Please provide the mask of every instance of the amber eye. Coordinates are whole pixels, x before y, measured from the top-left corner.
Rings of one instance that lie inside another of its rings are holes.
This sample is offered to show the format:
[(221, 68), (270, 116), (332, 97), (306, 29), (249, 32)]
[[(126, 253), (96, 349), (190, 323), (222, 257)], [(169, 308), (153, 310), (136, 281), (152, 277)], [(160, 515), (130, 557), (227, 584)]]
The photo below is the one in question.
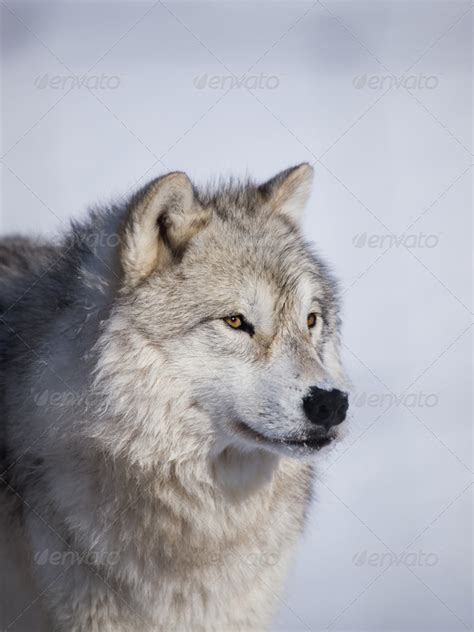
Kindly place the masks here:
[(243, 317), (239, 315), (235, 315), (224, 318), (224, 322), (234, 329), (238, 329), (242, 327), (243, 323)]
[(317, 314), (313, 312), (309, 314), (307, 318), (307, 325), (309, 329), (311, 329), (315, 327), (317, 322)]

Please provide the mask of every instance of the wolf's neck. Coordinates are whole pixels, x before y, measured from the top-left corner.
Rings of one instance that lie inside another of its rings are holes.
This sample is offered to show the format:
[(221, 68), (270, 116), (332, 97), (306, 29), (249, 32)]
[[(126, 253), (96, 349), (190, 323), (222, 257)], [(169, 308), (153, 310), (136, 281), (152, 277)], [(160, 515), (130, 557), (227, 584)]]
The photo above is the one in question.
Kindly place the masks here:
[(280, 457), (260, 450), (247, 453), (242, 453), (232, 448), (228, 448), (212, 458), (157, 464), (154, 468), (139, 470), (135, 464), (120, 463), (115, 459), (103, 462), (103, 468), (100, 474), (102, 481), (102, 488), (107, 496), (120, 504), (127, 504), (138, 488), (143, 502), (149, 506), (160, 507), (164, 504), (178, 514), (189, 512), (189, 506), (193, 504), (193, 511), (197, 517), (209, 516), (210, 510), (218, 513), (226, 507), (257, 503), (259, 498), (264, 497), (269, 500), (278, 477), (281, 464)]
[[(166, 463), (152, 470), (147, 468), (140, 471), (123, 459), (96, 455), (92, 449), (88, 455), (90, 462), (87, 468), (81, 452), (81, 468), (89, 472), (89, 483), (86, 487), (95, 493), (84, 493), (84, 485), (79, 488), (72, 504), (68, 503), (69, 524), (74, 525), (71, 539), (81, 550), (85, 546), (100, 554), (121, 551), (126, 562), (135, 563), (141, 575), (145, 569), (153, 575), (158, 560), (162, 564), (164, 557), (170, 560), (171, 567), (179, 562), (189, 568), (197, 564), (207, 564), (216, 555), (225, 555), (248, 542), (265, 542), (265, 534), (276, 521), (280, 528), (289, 528), (289, 519), (293, 524), (296, 514), (302, 520), (300, 506), (307, 504), (309, 473), (300, 462), (261, 453), (242, 455), (228, 451), (208, 463)], [(77, 467), (71, 458), (69, 471), (65, 468), (61, 474), (66, 477), (63, 487), (71, 489), (77, 484)], [(94, 520), (84, 520), (84, 516), (94, 516)], [(58, 498), (58, 506), (64, 503), (64, 498)]]
[(93, 212), (85, 223), (74, 223), (72, 229), (65, 237), (63, 247), (68, 256), (65, 261), (70, 259), (75, 263), (76, 301), (76, 311), (85, 312), (87, 321), (92, 321), (105, 317), (112, 302), (122, 282), (122, 269), (119, 255), (121, 227), (127, 208), (117, 205), (98, 213)]

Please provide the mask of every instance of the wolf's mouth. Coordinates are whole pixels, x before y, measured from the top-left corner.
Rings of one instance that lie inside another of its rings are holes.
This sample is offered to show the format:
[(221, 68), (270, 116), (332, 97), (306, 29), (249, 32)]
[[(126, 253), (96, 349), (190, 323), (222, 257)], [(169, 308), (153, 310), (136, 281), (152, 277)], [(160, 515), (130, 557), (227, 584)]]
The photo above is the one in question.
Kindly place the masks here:
[(242, 422), (238, 422), (237, 427), (239, 434), (248, 439), (252, 440), (257, 443), (278, 446), (286, 446), (317, 451), (327, 446), (336, 438), (336, 434), (335, 430), (331, 430), (322, 434), (314, 435), (299, 439), (289, 438), (279, 438), (269, 437), (255, 430)]

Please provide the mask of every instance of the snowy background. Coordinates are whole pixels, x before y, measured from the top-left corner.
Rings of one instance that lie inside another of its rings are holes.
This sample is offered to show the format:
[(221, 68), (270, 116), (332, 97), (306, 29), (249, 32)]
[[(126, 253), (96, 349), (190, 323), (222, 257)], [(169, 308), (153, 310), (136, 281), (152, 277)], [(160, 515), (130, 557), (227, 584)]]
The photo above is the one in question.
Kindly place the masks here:
[(316, 502), (273, 628), (291, 632), (303, 630), (472, 630), (472, 497), (470, 216), (471, 200), (471, 53), (472, 5), (465, 2), (358, 2), (108, 2), (20, 3), (9, 0), (2, 7), (2, 184), (0, 230), (53, 233), (91, 204), (126, 194), (142, 182), (168, 170), (186, 170), (197, 183), (217, 174), (251, 174), (261, 180), (292, 164), (309, 161), (316, 167), (315, 185), (304, 228), (341, 279), (344, 304), (344, 352), (354, 385), (348, 438), (320, 463)]

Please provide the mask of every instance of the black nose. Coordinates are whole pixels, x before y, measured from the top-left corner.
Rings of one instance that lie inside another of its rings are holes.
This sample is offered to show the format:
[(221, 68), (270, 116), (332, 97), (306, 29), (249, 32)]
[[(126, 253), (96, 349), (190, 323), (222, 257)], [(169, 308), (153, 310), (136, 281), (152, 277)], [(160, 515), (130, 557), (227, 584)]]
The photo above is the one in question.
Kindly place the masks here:
[(307, 417), (312, 423), (324, 426), (327, 429), (344, 421), (348, 408), (348, 398), (346, 394), (336, 389), (330, 390), (326, 390), (315, 387), (311, 387), (308, 395), (303, 398), (303, 408)]

